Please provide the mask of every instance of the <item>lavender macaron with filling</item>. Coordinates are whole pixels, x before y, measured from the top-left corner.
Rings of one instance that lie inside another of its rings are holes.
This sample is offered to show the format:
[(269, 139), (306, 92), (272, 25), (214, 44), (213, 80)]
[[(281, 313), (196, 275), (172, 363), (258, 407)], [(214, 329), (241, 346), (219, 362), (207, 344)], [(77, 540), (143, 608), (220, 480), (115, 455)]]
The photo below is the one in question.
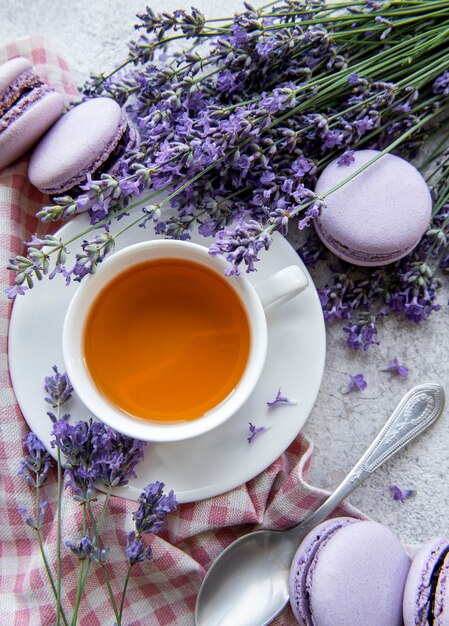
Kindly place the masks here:
[(290, 603), (296, 619), (301, 626), (402, 626), (402, 602), (403, 592), (410, 565), (409, 559), (402, 545), (395, 535), (387, 527), (372, 521), (362, 521), (351, 518), (334, 518), (321, 523), (306, 536), (297, 551), (293, 560), (289, 580)]
[(62, 95), (56, 92), (42, 81), (36, 74), (29, 60), (22, 57), (15, 57), (0, 66), (0, 169), (5, 167), (27, 152), (62, 114), (64, 103)]
[[(325, 207), (314, 221), (316, 230), (321, 240), (335, 255), (348, 262), (362, 266), (378, 266), (394, 262), (409, 254), (416, 246), (427, 229), (431, 217), (432, 201), (429, 189), (419, 171), (407, 161), (391, 154), (386, 154), (324, 199)], [(336, 159), (325, 168), (318, 179), (315, 191), (319, 195), (329, 191), (359, 169), (379, 153), (373, 150), (362, 150), (353, 152), (353, 161), (348, 165), (342, 165), (340, 159)]]
[(429, 540), (423, 544), (415, 556), (412, 563), (405, 587), (403, 602), (403, 610), (404, 626), (449, 626), (449, 541), (441, 536)]
[(42, 192), (51, 195), (61, 194), (84, 183), (88, 175), (99, 175), (105, 172), (113, 173), (118, 161), (127, 151), (138, 146), (138, 136), (136, 131), (128, 125), (127, 118), (117, 102), (109, 98), (99, 97), (80, 104), (69, 111), (58, 121), (36, 146), (30, 161), (28, 173), (31, 182)]

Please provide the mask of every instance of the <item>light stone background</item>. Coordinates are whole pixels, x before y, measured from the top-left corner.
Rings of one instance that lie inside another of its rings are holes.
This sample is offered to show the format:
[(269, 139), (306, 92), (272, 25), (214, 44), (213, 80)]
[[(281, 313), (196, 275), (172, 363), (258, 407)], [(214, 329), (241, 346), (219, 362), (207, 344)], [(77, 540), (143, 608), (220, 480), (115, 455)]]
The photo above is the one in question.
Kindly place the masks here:
[[(355, 353), (346, 347), (341, 327), (327, 328), (327, 355), (323, 382), (314, 408), (303, 431), (315, 442), (315, 454), (311, 470), (311, 483), (332, 490), (355, 463), (376, 434), (403, 394), (415, 384), (432, 381), (441, 383), (449, 394), (448, 324), (449, 320), (448, 293), (446, 289), (439, 297), (443, 308), (420, 327), (388, 318), (381, 327), (381, 345), (362, 353)], [(126, 42), (134, 36), (135, 13), (144, 12), (145, 0), (61, 0), (57, 2), (53, 0), (0, 0), (0, 44), (17, 37), (34, 34), (42, 34), (63, 52), (80, 86), (92, 72), (107, 71), (126, 56)], [(449, 410), (438, 423), (396, 458), (383, 467), (350, 497), (350, 502), (372, 518), (387, 525), (406, 543), (419, 543), (438, 533), (449, 534), (449, 489), (448, 472)], [(194, 5), (211, 17), (231, 15), (242, 6), (239, 0), (191, 0)], [(380, 371), (396, 355), (411, 370), (407, 380)], [(368, 386), (362, 393), (342, 394), (348, 383), (348, 374), (364, 373)], [(393, 501), (388, 489), (389, 483), (417, 490), (417, 495), (404, 503)], [(188, 8), (191, 4), (185, 0), (158, 2), (148, 1), (156, 11), (172, 11), (177, 8)], [(289, 239), (295, 244), (296, 235), (293, 231)]]

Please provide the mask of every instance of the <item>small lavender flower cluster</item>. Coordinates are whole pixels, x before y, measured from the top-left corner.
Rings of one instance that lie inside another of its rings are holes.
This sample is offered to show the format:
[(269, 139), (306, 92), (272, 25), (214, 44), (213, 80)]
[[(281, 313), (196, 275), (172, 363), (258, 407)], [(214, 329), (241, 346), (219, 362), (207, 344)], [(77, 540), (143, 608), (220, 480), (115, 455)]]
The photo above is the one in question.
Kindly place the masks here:
[(103, 423), (94, 421), (80, 421), (72, 425), (63, 418), (56, 421), (53, 426), (51, 446), (59, 448), (65, 460), (63, 465), (68, 478), (67, 483), (73, 490), (75, 499), (81, 502), (88, 502), (94, 497), (95, 491), (94, 485), (98, 481), (106, 487), (122, 486), (128, 484), (129, 478), (136, 476), (134, 469), (144, 455), (143, 450), (145, 443), (120, 434), (107, 427)]
[[(230, 273), (239, 273), (241, 265), (254, 272), (261, 252), (269, 248), (274, 230), (286, 234), (293, 218), (299, 216), (298, 228), (307, 228), (325, 205), (325, 196), (319, 197), (313, 191), (317, 174), (336, 155), (343, 165), (352, 161), (352, 151), (358, 147), (382, 148), (400, 144), (405, 154), (413, 154), (422, 140), (423, 119), (429, 125), (448, 104), (446, 65), (449, 57), (438, 0), (429, 0), (424, 8), (406, 0), (399, 6), (370, 1), (337, 11), (318, 0), (277, 2), (259, 10), (246, 3), (243, 11), (223, 23), (209, 22), (199, 10), (157, 14), (150, 9), (138, 16), (140, 37), (130, 44), (129, 57), (113, 72), (95, 75), (86, 88), (86, 97), (105, 95), (115, 98), (126, 109), (142, 138), (138, 149), (124, 156), (116, 176), (104, 174), (96, 180), (89, 178), (78, 194), (55, 198), (52, 206), (44, 208), (39, 215), (45, 222), (89, 210), (93, 230), (103, 226), (104, 232), (82, 242), (73, 266), (67, 265), (65, 242), (54, 239), (31, 240), (27, 255), (11, 259), (9, 268), (16, 272), (16, 284), (8, 291), (11, 298), (32, 286), (33, 278), (60, 273), (68, 280), (80, 280), (95, 269), (114, 245), (115, 237), (108, 232), (109, 221), (135, 210), (139, 213), (129, 227), (153, 222), (157, 233), (186, 240), (195, 227), (204, 237), (216, 237), (210, 253), (224, 255), (230, 263)], [(375, 343), (373, 321), (363, 321), (362, 329), (347, 327), (354, 347), (362, 335), (362, 345)], [(422, 297), (403, 297), (404, 312), (412, 318), (428, 307)], [(171, 42), (185, 39), (189, 46), (183, 50), (169, 48)], [(168, 217), (160, 208), (170, 204), (175, 214)], [(48, 257), (54, 254), (55, 268), (50, 273)], [(413, 12), (413, 20), (404, 19), (407, 9)], [(336, 302), (336, 315), (343, 315)]]
[(177, 509), (177, 504), (173, 489), (165, 496), (163, 492), (165, 484), (158, 481), (147, 486), (140, 496), (138, 509), (133, 513), (133, 517), (135, 525), (135, 531), (131, 531), (128, 536), (126, 552), (131, 566), (135, 564), (151, 557), (151, 546), (145, 546), (142, 535), (150, 533), (158, 534), (163, 526), (165, 515)]
[[(18, 475), (23, 477), (29, 485), (37, 491), (47, 482), (48, 476), (48, 472), (52, 464), (52, 460), (46, 449), (40, 440), (34, 433), (30, 432), (27, 436), (24, 442), (24, 446), (27, 452), (23, 459), (21, 460)], [(39, 498), (37, 515), (33, 517), (24, 506), (19, 507), (19, 511), (22, 515), (26, 523), (34, 530), (40, 530), (43, 523), (48, 502)]]

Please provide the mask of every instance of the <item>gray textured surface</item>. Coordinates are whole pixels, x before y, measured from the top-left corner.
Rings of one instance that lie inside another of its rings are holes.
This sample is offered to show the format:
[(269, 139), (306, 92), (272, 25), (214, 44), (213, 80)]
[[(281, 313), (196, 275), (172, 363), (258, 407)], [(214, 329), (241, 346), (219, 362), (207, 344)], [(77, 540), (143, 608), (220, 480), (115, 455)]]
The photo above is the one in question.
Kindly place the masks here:
[[(418, 327), (392, 319), (386, 320), (381, 329), (381, 345), (363, 353), (351, 353), (345, 345), (341, 328), (337, 326), (327, 330), (327, 362), (322, 386), (314, 409), (304, 430), (314, 440), (316, 451), (311, 471), (311, 482), (328, 489), (336, 485), (365, 449), (405, 391), (415, 384), (427, 381), (439, 382), (449, 390), (448, 330), (449, 316), (446, 292), (439, 295), (443, 310), (433, 315), (429, 322)], [(449, 533), (448, 467), (449, 416), (447, 412), (437, 425), (375, 475), (351, 497), (351, 503), (376, 520), (388, 525), (406, 543), (418, 543), (437, 533)], [(28, 34), (43, 34), (63, 52), (79, 84), (86, 80), (90, 72), (107, 70), (126, 55), (126, 43), (133, 35), (134, 14), (145, 8), (145, 0), (95, 0), (61, 1), (37, 0), (33, 2), (0, 0), (0, 43)], [(239, 1), (197, 0), (194, 4), (212, 16), (230, 15), (241, 6)], [(380, 370), (396, 355), (410, 368), (409, 379), (400, 379)], [(363, 372), (369, 386), (362, 393), (343, 395), (349, 375)], [(415, 488), (418, 494), (403, 504), (392, 500), (387, 487), (391, 482), (405, 488)], [(181, 6), (188, 7), (190, 2), (167, 0), (163, 3), (149, 3), (158, 10), (170, 11)], [(295, 232), (289, 239), (295, 243)]]

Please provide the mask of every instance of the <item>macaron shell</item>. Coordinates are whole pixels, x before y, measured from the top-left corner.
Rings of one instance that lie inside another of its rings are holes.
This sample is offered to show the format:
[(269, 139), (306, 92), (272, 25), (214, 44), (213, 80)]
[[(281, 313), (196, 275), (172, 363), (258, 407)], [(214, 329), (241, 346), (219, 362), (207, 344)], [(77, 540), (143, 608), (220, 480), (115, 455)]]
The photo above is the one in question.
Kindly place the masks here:
[[(336, 254), (346, 260), (363, 265), (379, 265), (397, 260), (412, 250), (423, 235), (430, 221), (432, 204), (430, 192), (423, 178), (416, 168), (404, 159), (387, 153), (324, 200), (326, 206), (315, 220), (316, 231), (325, 244)], [(347, 166), (341, 165), (335, 160), (324, 169), (317, 182), (315, 192), (320, 195), (328, 191), (340, 183), (379, 153), (373, 150), (361, 150), (354, 153), (354, 162)]]
[(22, 57), (17, 57), (0, 65), (0, 100), (14, 81), (23, 73), (32, 70), (32, 65), (30, 61)]
[(5, 130), (0, 133), (0, 169), (10, 164), (32, 147), (41, 136), (61, 115), (64, 105), (63, 97), (59, 93), (51, 91), (47, 93), (40, 99), (32, 104), (28, 107), (18, 110), (18, 116), (11, 115), (8, 126)]
[(418, 244), (422, 235), (406, 247), (393, 253), (392, 252), (384, 253), (380, 252), (374, 253), (368, 253), (352, 250), (334, 239), (330, 234), (323, 230), (318, 221), (315, 221), (314, 224), (317, 235), (323, 243), (330, 251), (341, 259), (349, 263), (364, 267), (376, 267), (395, 262), (399, 260), (411, 252)]
[(449, 626), (449, 606), (448, 608), (449, 600), (449, 555), (446, 555), (442, 566), (440, 569), (435, 597), (433, 612), (434, 612), (434, 626)]
[(371, 521), (361, 521), (342, 528), (333, 534), (330, 539), (317, 550), (312, 566), (309, 570), (307, 584), (310, 596), (310, 606), (314, 625), (319, 626), (402, 626), (402, 596), (410, 564), (408, 557), (402, 545), (395, 535), (386, 527)]
[[(448, 540), (442, 537), (437, 537), (429, 540), (423, 544), (413, 559), (407, 579), (404, 592), (403, 601), (403, 612), (404, 626), (424, 626), (428, 624), (428, 618), (429, 598), (431, 594), (432, 576), (435, 567), (444, 552), (449, 546)], [(442, 607), (443, 601), (443, 597), (439, 601), (439, 606)], [(446, 588), (446, 583), (445, 579), (441, 586)], [(439, 608), (440, 616), (444, 613)]]
[(45, 193), (59, 193), (83, 182), (87, 173), (92, 173), (107, 157), (117, 144), (126, 125), (120, 106), (114, 100), (107, 98), (97, 98), (87, 101), (73, 108), (60, 119), (37, 145), (31, 157), (28, 174), (32, 184)]
[(306, 536), (301, 543), (292, 561), (289, 579), (289, 594), (291, 607), (296, 619), (301, 626), (313, 626), (312, 617), (310, 611), (308, 593), (306, 587), (306, 583), (308, 570), (319, 547), (328, 541), (331, 536), (342, 527), (349, 524), (358, 522), (358, 520), (351, 518), (335, 518), (325, 521), (318, 525), (311, 531)]

